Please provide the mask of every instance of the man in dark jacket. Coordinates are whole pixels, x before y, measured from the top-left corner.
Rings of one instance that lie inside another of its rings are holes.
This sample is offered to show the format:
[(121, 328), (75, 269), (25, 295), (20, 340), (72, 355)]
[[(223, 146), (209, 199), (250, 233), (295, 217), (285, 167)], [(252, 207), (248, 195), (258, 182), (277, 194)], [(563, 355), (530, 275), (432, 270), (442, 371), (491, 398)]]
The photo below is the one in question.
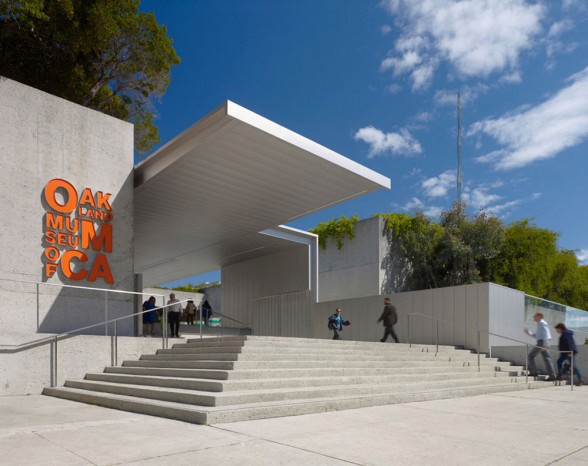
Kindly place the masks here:
[[(583, 377), (577, 366), (576, 360), (577, 348), (573, 336), (573, 332), (567, 328), (563, 323), (560, 323), (555, 326), (556, 332), (560, 335), (559, 344), (559, 351), (573, 352), (574, 356), (574, 360), (572, 371), (573, 369), (577, 376), (577, 386), (584, 385)], [(558, 380), (562, 380), (562, 369), (563, 363), (567, 360), (571, 360), (571, 353), (561, 353), (557, 361), (558, 376)]]
[(333, 340), (342, 340), (340, 333), (344, 326), (350, 325), (350, 321), (344, 321), (341, 315), (341, 309), (337, 308), (335, 313), (330, 316), (328, 320), (328, 328), (333, 331)]
[(399, 344), (399, 340), (394, 330), (394, 325), (396, 325), (398, 319), (397, 314), (396, 308), (391, 304), (390, 298), (386, 297), (384, 300), (384, 304), (385, 306), (383, 312), (378, 321), (378, 322), (382, 322), (385, 329), (384, 337), (379, 341), (385, 342), (390, 334), (395, 342)]

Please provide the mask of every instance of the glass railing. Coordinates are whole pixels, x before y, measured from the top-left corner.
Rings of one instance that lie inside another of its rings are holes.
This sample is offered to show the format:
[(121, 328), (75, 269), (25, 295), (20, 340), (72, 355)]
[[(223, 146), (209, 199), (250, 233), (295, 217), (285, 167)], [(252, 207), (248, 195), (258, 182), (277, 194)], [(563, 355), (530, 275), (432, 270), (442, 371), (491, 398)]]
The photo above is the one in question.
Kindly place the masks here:
[(533, 316), (538, 312), (542, 313), (546, 321), (552, 327), (559, 323), (563, 323), (568, 328), (581, 334), (584, 338), (588, 337), (588, 311), (583, 310), (557, 303), (547, 300), (528, 295), (525, 295), (525, 322), (529, 324), (533, 323)]

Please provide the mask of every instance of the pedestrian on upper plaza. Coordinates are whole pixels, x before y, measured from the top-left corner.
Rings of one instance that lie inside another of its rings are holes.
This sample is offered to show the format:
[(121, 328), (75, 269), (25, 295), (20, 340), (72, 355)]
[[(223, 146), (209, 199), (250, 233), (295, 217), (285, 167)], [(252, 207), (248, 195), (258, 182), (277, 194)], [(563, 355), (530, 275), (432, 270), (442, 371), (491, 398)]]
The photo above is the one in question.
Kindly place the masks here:
[[(563, 323), (559, 323), (555, 326), (556, 332), (560, 335), (559, 342), (559, 350), (562, 352), (557, 360), (558, 380), (562, 381), (562, 369), (564, 362), (568, 361), (577, 375), (577, 380), (576, 385), (579, 386), (584, 385), (583, 375), (581, 373), (577, 365), (576, 355), (578, 352), (573, 336), (573, 331), (567, 329)], [(571, 353), (564, 353), (564, 351), (568, 351), (573, 352), (574, 356), (573, 361), (573, 366), (571, 363)]]
[(169, 325), (170, 327), (170, 337), (180, 337), (179, 332), (180, 320), (180, 316), (182, 311), (182, 307), (177, 298), (176, 300), (175, 294), (172, 293), (168, 302), (167, 303)]
[(154, 333), (154, 324), (156, 321), (156, 313), (154, 310), (156, 306), (156, 301), (155, 297), (151, 296), (148, 300), (143, 303), (142, 307), (143, 311), (148, 311), (143, 313), (144, 337), (152, 337)]
[(208, 325), (209, 323), (209, 319), (212, 313), (212, 308), (208, 301), (209, 300), (204, 300), (204, 301), (201, 305), (201, 321), (202, 319), (204, 325)]
[(344, 326), (349, 326), (351, 322), (343, 320), (341, 313), (341, 309), (337, 308), (334, 314), (331, 315), (328, 320), (328, 328), (333, 331), (333, 340), (341, 340), (342, 338), (340, 334)]
[(396, 343), (399, 343), (399, 340), (394, 330), (394, 326), (395, 326), (398, 320), (397, 312), (395, 307), (391, 303), (390, 298), (386, 297), (384, 300), (384, 310), (377, 323), (382, 322), (385, 328), (385, 332), (383, 338), (379, 341), (384, 342), (387, 340), (388, 336), (392, 336), (392, 337)]
[(186, 307), (184, 310), (184, 312), (186, 316), (186, 321), (187, 325), (194, 325), (194, 318), (196, 310), (196, 307), (193, 300), (188, 300), (187, 303)]
[(548, 324), (543, 318), (544, 317), (542, 313), (536, 313), (534, 316), (534, 320), (537, 324), (536, 332), (531, 332), (528, 328), (524, 331), (530, 336), (536, 338), (536, 345), (528, 355), (529, 375), (535, 377), (539, 375), (536, 367), (535, 358), (540, 352), (542, 356), (548, 373), (547, 381), (556, 381), (554, 366), (549, 353), (549, 349), (551, 337)]

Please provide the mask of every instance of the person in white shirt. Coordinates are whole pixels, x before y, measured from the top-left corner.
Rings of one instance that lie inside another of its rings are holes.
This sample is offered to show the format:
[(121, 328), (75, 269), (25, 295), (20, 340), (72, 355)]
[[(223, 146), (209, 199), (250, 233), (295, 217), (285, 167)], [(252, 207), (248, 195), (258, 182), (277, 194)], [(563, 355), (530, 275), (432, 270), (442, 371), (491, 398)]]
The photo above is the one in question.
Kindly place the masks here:
[(551, 337), (548, 324), (543, 318), (544, 317), (542, 313), (536, 313), (533, 318), (537, 324), (536, 332), (533, 332), (526, 328), (525, 331), (529, 336), (536, 338), (537, 342), (535, 346), (528, 355), (529, 375), (534, 377), (538, 376), (538, 371), (536, 367), (535, 358), (540, 352), (542, 356), (548, 373), (547, 381), (556, 381), (554, 366), (550, 356), (549, 349)]
[(168, 307), (167, 306), (168, 317), (170, 329), (170, 337), (174, 337), (179, 338), (180, 315), (182, 311), (182, 307), (177, 298), (176, 300), (175, 294), (172, 293), (167, 303)]

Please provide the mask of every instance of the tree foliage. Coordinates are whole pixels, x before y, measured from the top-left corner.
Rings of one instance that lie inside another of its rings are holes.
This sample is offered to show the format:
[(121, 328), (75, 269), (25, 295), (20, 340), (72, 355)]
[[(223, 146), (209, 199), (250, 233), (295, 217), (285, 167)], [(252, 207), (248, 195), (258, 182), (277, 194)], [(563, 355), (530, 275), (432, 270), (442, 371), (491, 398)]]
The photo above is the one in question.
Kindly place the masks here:
[[(376, 214), (385, 220), (385, 230), (389, 243), (398, 247), (390, 248), (391, 254), (401, 253), (404, 272), (407, 276), (404, 282), (406, 291), (485, 282), (494, 282), (541, 298), (588, 310), (588, 266), (580, 265), (573, 251), (558, 248), (558, 233), (536, 226), (529, 219), (516, 221), (506, 226), (499, 218), (483, 212), (471, 215), (464, 204), (455, 204), (452, 208), (442, 213), (439, 222), (434, 222), (421, 212), (411, 215), (400, 213)], [(348, 218), (344, 217), (320, 224), (312, 232), (319, 234), (322, 247), (326, 247), (328, 238), (334, 239), (339, 249), (343, 248), (343, 239), (353, 239), (354, 226), (359, 217)]]
[(503, 240), (503, 226), (501, 221), (495, 217), (480, 213), (473, 217), (469, 216), (464, 204), (456, 204), (449, 210), (442, 213), (440, 223), (433, 222), (421, 212), (412, 217), (406, 214), (379, 214), (385, 219), (389, 240), (399, 242), (401, 250), (410, 265), (408, 268), (410, 289), (422, 289), (476, 283), (481, 282), (489, 260), (497, 255)]
[(162, 96), (169, 85), (171, 67), (179, 61), (165, 27), (158, 24), (153, 13), (139, 12), (140, 0), (0, 0), (0, 74), (55, 95), (135, 124), (135, 144), (138, 151), (143, 154), (159, 141), (154, 123), (154, 100)]
[(500, 253), (490, 265), (488, 280), (526, 292), (531, 295), (588, 310), (588, 266), (580, 266), (573, 251), (559, 249), (557, 242), (560, 234), (549, 230), (538, 227), (526, 219), (509, 224), (505, 232), (505, 240)]

